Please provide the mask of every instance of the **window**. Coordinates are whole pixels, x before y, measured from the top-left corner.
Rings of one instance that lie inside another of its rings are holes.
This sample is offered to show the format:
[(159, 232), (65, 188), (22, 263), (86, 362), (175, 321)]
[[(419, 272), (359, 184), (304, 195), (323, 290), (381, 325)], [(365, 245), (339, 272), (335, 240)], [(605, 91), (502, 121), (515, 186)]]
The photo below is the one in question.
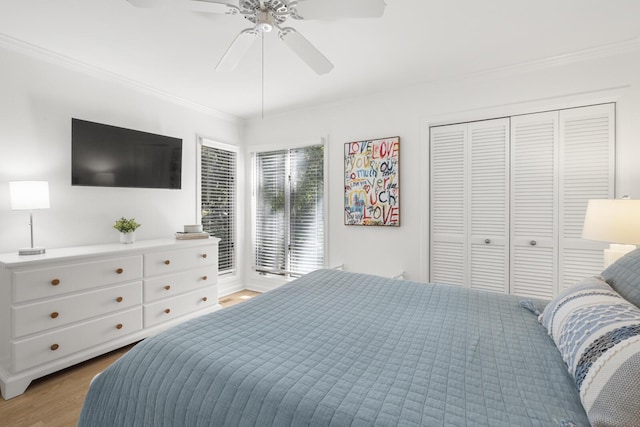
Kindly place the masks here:
[(200, 156), (200, 183), (201, 219), (203, 230), (220, 239), (218, 266), (219, 275), (236, 273), (236, 208), (237, 186), (236, 182), (237, 158), (237, 149), (234, 147), (202, 140)]
[(256, 271), (287, 276), (303, 274), (324, 267), (324, 145), (315, 145), (306, 147), (254, 153), (254, 202), (255, 208), (254, 225), (255, 229), (254, 236), (255, 267)]

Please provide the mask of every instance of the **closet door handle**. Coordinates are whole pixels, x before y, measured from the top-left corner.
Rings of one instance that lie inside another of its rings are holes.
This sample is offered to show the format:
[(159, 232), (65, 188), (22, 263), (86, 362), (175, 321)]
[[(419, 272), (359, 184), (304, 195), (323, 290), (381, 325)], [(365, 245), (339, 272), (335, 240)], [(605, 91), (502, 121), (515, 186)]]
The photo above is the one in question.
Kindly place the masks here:
[(536, 246), (537, 244), (538, 243), (534, 240), (531, 240), (530, 243), (531, 246)]

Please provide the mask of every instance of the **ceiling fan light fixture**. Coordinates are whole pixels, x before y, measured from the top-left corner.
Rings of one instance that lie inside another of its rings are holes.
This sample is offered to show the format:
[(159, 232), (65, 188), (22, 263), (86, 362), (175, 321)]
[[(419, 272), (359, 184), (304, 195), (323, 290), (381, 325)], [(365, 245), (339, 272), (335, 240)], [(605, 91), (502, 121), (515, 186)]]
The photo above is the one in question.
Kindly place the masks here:
[(258, 28), (260, 32), (266, 33), (270, 32), (273, 30), (273, 26), (270, 24), (266, 22), (263, 22), (258, 24)]
[(258, 12), (256, 27), (257, 30), (264, 33), (268, 33), (272, 31), (274, 27), (274, 19), (272, 13), (266, 10)]

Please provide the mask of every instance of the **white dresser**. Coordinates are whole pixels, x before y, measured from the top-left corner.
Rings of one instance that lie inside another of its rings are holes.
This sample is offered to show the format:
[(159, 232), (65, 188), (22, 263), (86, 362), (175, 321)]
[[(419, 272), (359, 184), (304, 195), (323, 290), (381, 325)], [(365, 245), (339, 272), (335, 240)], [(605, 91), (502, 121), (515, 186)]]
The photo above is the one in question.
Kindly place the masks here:
[(186, 320), (218, 309), (217, 284), (218, 238), (181, 241), (170, 239), (140, 241), (133, 244), (112, 244), (48, 250), (45, 255), (21, 256), (14, 253), (0, 255), (0, 387), (4, 400), (23, 394), (32, 380), (142, 339)]

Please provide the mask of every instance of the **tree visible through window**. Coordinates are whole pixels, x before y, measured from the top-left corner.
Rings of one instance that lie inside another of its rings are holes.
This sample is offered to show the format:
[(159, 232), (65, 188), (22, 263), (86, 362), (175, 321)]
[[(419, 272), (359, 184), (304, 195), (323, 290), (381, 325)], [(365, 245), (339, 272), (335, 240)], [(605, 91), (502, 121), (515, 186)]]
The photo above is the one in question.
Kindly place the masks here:
[(286, 275), (299, 275), (324, 267), (324, 147), (320, 145), (276, 151), (255, 153), (255, 221), (255, 266), (257, 271)]
[(201, 147), (201, 213), (203, 230), (220, 239), (219, 248), (218, 270), (219, 274), (232, 273), (236, 271), (236, 257), (235, 253), (236, 243), (236, 181), (237, 151), (209, 145), (203, 143)]

